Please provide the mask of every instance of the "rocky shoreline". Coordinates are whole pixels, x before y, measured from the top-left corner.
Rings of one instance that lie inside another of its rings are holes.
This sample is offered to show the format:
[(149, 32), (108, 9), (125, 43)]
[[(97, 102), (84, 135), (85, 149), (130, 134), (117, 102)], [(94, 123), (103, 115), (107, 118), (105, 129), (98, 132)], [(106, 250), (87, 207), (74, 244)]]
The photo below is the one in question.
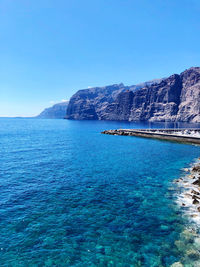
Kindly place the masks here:
[(180, 261), (174, 263), (169, 267), (182, 267), (187, 266), (196, 267), (200, 267), (200, 233), (199, 229), (200, 223), (200, 158), (189, 168), (182, 169), (185, 174), (174, 182), (178, 187), (176, 191), (176, 203), (180, 206), (183, 213), (187, 218), (189, 222), (187, 226), (184, 230), (180, 235), (180, 239), (175, 241), (175, 245), (180, 253)]
[(186, 175), (174, 181), (178, 184), (179, 191), (180, 189), (180, 193), (177, 197), (177, 203), (184, 208), (183, 212), (189, 216), (194, 222), (199, 224), (200, 226), (200, 157), (197, 162), (190, 168), (183, 169), (186, 173)]

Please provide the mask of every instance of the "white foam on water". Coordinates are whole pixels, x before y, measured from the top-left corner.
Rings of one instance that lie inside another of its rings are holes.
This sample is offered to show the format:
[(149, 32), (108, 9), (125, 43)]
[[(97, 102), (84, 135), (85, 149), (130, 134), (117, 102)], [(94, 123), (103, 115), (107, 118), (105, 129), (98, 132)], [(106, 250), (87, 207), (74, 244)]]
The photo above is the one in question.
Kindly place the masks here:
[[(198, 211), (198, 207), (200, 210), (200, 199), (199, 200), (200, 196), (200, 187), (197, 185), (192, 184), (198, 179), (199, 179), (199, 175), (197, 172), (193, 172), (192, 169), (193, 167), (198, 165), (200, 164), (200, 160), (198, 159), (192, 166), (191, 168), (182, 169), (187, 173), (184, 176), (174, 182), (178, 183), (177, 184), (178, 189), (176, 195), (176, 202), (181, 208), (183, 212), (183, 214), (187, 216), (190, 222), (194, 222), (197, 226), (198, 228), (200, 225), (200, 211)], [(194, 199), (193, 196), (196, 196), (199, 204), (195, 204), (193, 203)], [(196, 191), (199, 195), (192, 193), (192, 190)]]

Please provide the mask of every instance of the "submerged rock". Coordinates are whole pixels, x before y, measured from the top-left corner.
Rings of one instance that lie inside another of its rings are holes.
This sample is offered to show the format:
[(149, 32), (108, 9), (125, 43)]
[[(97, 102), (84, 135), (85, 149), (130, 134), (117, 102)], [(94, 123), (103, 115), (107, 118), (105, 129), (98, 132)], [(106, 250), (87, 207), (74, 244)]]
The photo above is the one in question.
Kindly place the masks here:
[(181, 234), (180, 236), (183, 241), (184, 239), (184, 244), (187, 243), (191, 243), (193, 242), (195, 237), (197, 237), (197, 235), (195, 231), (191, 229), (189, 230), (190, 229), (185, 229)]
[(174, 263), (169, 267), (184, 267), (183, 264), (179, 262), (176, 262)]
[(176, 240), (175, 243), (175, 245), (179, 251), (182, 251), (185, 245), (185, 243), (181, 240)]
[(186, 254), (189, 258), (196, 261), (196, 260), (200, 259), (200, 254), (197, 250), (191, 249), (187, 251)]

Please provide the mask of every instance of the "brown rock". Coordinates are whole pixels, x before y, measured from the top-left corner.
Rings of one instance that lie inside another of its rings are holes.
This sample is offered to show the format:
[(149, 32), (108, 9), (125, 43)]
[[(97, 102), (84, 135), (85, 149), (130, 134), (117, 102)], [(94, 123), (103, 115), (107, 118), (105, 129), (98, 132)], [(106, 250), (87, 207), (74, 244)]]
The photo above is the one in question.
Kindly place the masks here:
[(191, 193), (195, 195), (200, 195), (200, 193), (194, 190), (192, 190)]
[(200, 172), (200, 165), (197, 165), (193, 167), (192, 170), (192, 171), (196, 172)]
[(190, 259), (195, 260), (199, 260), (200, 256), (200, 253), (197, 251), (193, 249), (189, 249), (191, 250), (186, 251), (186, 254)]
[(192, 199), (196, 199), (200, 200), (200, 197), (196, 195), (194, 195), (193, 194)]
[(198, 203), (199, 205), (199, 201), (196, 199), (194, 199), (193, 202), (193, 204), (197, 205)]
[(200, 180), (198, 179), (194, 181), (193, 184), (195, 185), (199, 185), (200, 187)]

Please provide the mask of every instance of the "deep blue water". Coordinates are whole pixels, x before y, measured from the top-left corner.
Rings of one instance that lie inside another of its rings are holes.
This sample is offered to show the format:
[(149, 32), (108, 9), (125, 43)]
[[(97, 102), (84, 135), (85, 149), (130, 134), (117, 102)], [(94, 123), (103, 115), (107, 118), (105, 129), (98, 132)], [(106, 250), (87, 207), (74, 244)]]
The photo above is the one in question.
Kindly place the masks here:
[(187, 223), (174, 201), (174, 191), (172, 181), (181, 175), (181, 168), (186, 167), (200, 155), (200, 147), (190, 145), (133, 137), (101, 135), (101, 131), (106, 129), (148, 127), (144, 124), (139, 124), (119, 122), (17, 119), (0, 119), (0, 242), (0, 266), (125, 266), (169, 266), (180, 259), (182, 255), (174, 243), (179, 237)]

